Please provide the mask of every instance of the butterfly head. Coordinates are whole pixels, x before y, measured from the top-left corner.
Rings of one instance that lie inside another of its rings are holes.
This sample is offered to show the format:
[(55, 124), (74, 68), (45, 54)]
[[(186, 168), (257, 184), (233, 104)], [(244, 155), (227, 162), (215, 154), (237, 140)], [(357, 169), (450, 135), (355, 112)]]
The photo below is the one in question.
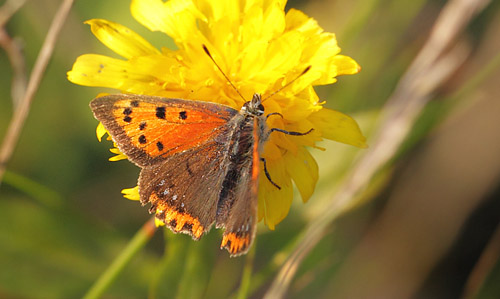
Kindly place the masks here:
[(247, 114), (256, 116), (260, 116), (264, 114), (264, 107), (261, 102), (261, 95), (257, 93), (255, 93), (252, 98), (252, 100), (245, 103), (241, 109), (242, 114)]

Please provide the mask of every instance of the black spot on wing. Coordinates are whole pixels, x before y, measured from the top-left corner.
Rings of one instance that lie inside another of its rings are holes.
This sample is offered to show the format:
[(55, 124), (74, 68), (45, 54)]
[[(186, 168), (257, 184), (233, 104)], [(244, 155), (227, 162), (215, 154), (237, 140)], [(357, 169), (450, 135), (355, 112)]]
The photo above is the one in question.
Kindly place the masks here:
[(186, 222), (183, 227), (182, 230), (186, 230), (191, 231), (193, 226), (193, 225), (192, 223), (188, 223)]
[(187, 113), (186, 111), (182, 111), (180, 112), (179, 113), (179, 118), (183, 120), (187, 119)]
[(124, 109), (123, 112), (124, 115), (130, 115), (132, 113), (132, 109), (129, 107), (128, 107)]
[(156, 117), (160, 119), (165, 119), (166, 115), (165, 114), (165, 107), (157, 107), (156, 110)]
[(156, 143), (156, 144), (159, 151), (162, 151), (164, 148), (163, 143), (159, 141)]
[(172, 227), (176, 227), (177, 226), (177, 222), (176, 219), (174, 219), (169, 222), (169, 223)]

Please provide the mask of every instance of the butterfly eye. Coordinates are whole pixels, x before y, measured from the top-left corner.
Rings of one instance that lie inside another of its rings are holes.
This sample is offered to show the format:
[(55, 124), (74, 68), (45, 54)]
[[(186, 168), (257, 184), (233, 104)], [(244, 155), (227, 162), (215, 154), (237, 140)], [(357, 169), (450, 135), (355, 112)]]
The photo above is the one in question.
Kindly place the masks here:
[(265, 109), (264, 110), (264, 106), (261, 104), (259, 104), (258, 107), (258, 112), (261, 114), (263, 114)]

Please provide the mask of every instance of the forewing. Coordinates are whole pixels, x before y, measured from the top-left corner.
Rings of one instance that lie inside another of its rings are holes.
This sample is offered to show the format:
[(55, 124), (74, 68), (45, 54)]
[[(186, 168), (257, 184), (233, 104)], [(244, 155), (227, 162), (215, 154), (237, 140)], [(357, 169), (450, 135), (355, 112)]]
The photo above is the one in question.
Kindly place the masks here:
[(199, 147), (207, 142), (219, 138), (222, 143), (224, 136), (220, 134), (222, 128), (238, 112), (229, 107), (213, 103), (139, 95), (131, 95), (119, 94), (96, 98), (89, 104), (96, 118), (101, 121), (121, 151), (133, 162), (141, 167), (147, 166), (166, 159), (174, 155), (190, 149)]

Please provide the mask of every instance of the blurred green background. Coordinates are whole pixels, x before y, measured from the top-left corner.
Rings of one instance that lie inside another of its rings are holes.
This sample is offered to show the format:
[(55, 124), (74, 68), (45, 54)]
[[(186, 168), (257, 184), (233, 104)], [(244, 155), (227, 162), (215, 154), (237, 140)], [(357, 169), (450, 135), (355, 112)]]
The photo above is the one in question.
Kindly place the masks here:
[[(467, 28), (461, 39), (471, 50), (468, 59), (437, 91), (399, 152), (373, 183), (370, 201), (340, 218), (300, 267), (287, 294), (287, 298), (459, 298), (471, 285), (480, 289), (479, 298), (500, 298), (498, 254), (485, 262), (492, 267), (478, 283), (471, 278), (487, 247), (499, 243), (500, 199), (500, 71), (498, 67), (500, 48), (500, 1), (493, 1)], [(167, 37), (141, 27), (129, 13), (129, 1), (118, 0), (92, 1), (76, 1), (57, 43), (54, 54), (34, 101), (19, 142), (0, 188), (0, 298), (77, 298), (83, 295), (149, 218), (147, 211), (136, 202), (123, 199), (119, 190), (135, 186), (139, 169), (126, 161), (108, 163), (110, 142), (98, 143), (95, 134), (96, 122), (88, 106), (90, 100), (107, 89), (77, 86), (66, 81), (66, 73), (79, 55), (92, 52), (117, 57), (94, 38), (84, 20), (102, 18), (129, 26), (158, 47), (172, 45)], [(335, 32), (343, 54), (353, 57), (363, 67), (359, 75), (342, 77), (337, 84), (317, 89), (321, 98), (327, 100), (327, 106), (352, 115), (369, 138), (373, 132), (381, 108), (393, 91), (398, 81), (422, 46), (446, 1), (375, 0), (329, 1), (289, 1), (287, 8), (298, 8), (317, 20), (326, 31)], [(229, 258), (227, 253), (219, 250), (220, 231), (213, 230), (199, 242), (192, 242), (189, 237), (159, 230), (145, 248), (139, 252), (105, 294), (104, 298), (228, 298), (237, 292), (246, 258)], [(315, 194), (306, 205), (297, 197), (288, 217), (273, 231), (259, 225), (250, 297), (261, 298), (276, 274), (293, 242), (308, 222), (316, 218), (353, 162), (363, 151), (338, 143), (326, 142), (321, 145), (328, 151), (311, 150), (320, 165), (320, 180)], [(7, 23), (4, 30), (22, 46), (29, 75), (53, 17), (61, 1), (36, 0), (27, 2)], [(4, 50), (0, 54), (0, 138), (4, 136), (13, 112), (11, 89), (13, 70)]]

